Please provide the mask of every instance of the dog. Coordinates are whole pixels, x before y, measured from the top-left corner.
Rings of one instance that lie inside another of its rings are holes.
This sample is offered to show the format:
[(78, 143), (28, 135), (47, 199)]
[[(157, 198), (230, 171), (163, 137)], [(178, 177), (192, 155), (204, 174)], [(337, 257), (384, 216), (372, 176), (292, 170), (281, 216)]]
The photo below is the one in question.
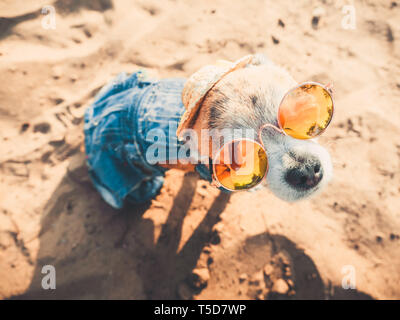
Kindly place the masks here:
[[(209, 148), (202, 154), (204, 143), (201, 138), (194, 149), (200, 150), (198, 155), (182, 153), (179, 149), (185, 146), (185, 141), (181, 141), (182, 128), (192, 130), (200, 136), (202, 131), (220, 132), (224, 130), (252, 130), (256, 133), (263, 124), (278, 126), (278, 107), (285, 94), (297, 84), (287, 71), (276, 65), (264, 55), (258, 54), (243, 58), (230, 69), (204, 85), (196, 76), (187, 79), (172, 79), (150, 80), (140, 71), (128, 77), (124, 73), (104, 87), (95, 98), (95, 103), (85, 111), (85, 146), (89, 171), (94, 185), (106, 202), (115, 208), (122, 208), (126, 202), (135, 203), (145, 202), (156, 196), (162, 186), (165, 172), (173, 168), (188, 171), (197, 171), (202, 178), (212, 182), (212, 176), (208, 170), (207, 163), (195, 163), (204, 157), (212, 159), (214, 148)], [(320, 191), (333, 176), (332, 163), (329, 153), (315, 139), (307, 140), (295, 139), (271, 128), (265, 128), (261, 134), (262, 143), (267, 149), (269, 168), (262, 186), (269, 188), (277, 197), (290, 202), (306, 198)], [(188, 82), (202, 93), (197, 97), (195, 91), (187, 93)], [(196, 97), (192, 107), (188, 106), (193, 98)]]

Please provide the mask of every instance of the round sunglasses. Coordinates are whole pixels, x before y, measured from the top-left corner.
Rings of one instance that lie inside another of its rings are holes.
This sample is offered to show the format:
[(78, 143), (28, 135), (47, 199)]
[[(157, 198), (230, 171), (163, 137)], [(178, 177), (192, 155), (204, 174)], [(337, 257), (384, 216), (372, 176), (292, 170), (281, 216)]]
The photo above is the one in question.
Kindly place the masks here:
[(258, 133), (258, 141), (246, 138), (234, 139), (223, 145), (216, 153), (209, 167), (214, 183), (217, 187), (222, 187), (230, 191), (247, 190), (254, 187), (260, 183), (266, 175), (268, 171), (268, 158), (266, 150), (261, 138), (262, 131), (266, 128), (270, 127), (284, 134), (297, 139), (311, 139), (316, 137), (323, 133), (331, 121), (333, 116), (334, 106), (331, 86), (327, 86), (314, 82), (306, 82), (288, 91), (283, 98), (279, 106), (277, 116), (279, 128), (271, 124), (265, 124), (260, 127)]

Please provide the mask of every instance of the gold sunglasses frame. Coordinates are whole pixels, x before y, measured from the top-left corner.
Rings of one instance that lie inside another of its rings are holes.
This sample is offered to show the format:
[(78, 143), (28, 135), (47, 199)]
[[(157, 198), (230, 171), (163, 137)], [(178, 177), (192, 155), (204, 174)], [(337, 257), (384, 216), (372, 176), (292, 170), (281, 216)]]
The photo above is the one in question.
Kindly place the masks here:
[(259, 128), (257, 136), (259, 141), (253, 139), (247, 138), (242, 138), (234, 139), (226, 143), (220, 148), (218, 150), (214, 155), (218, 158), (221, 152), (226, 145), (238, 141), (248, 140), (259, 145), (266, 154), (267, 163), (267, 167), (264, 175), (258, 183), (250, 188), (246, 189), (237, 190), (228, 188), (222, 185), (219, 181), (216, 175), (215, 163), (212, 163), (212, 170), (210, 167), (210, 171), (212, 171), (212, 185), (217, 187), (221, 187), (229, 191), (245, 191), (253, 188), (260, 184), (266, 177), (268, 173), (269, 167), (268, 154), (262, 140), (261, 136), (262, 132), (265, 128), (270, 127), (279, 132), (294, 139), (302, 140), (306, 140), (313, 139), (324, 133), (333, 119), (335, 107), (334, 108), (333, 89), (333, 84), (324, 85), (320, 83), (316, 82), (308, 81), (309, 82), (304, 82), (289, 90), (282, 98), (278, 108), (278, 113), (281, 106), (286, 97), (295, 90), (303, 86), (308, 85), (317, 85), (321, 87), (326, 91), (327, 91), (332, 101), (332, 115), (326, 127), (315, 136), (307, 139), (301, 139), (293, 137), (289, 135), (283, 130), (279, 120), (278, 114), (277, 113), (278, 127), (269, 123), (264, 124)]

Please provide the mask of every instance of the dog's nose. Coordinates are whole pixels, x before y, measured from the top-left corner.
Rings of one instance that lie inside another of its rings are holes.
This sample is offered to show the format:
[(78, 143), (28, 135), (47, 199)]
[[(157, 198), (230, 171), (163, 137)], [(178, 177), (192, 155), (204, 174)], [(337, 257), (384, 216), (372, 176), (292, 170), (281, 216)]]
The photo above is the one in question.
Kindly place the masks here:
[(312, 163), (304, 165), (300, 167), (289, 170), (286, 175), (285, 178), (288, 183), (295, 188), (300, 189), (310, 189), (316, 186), (321, 180), (323, 176), (323, 171), (321, 167), (321, 163), (318, 161), (313, 161)]

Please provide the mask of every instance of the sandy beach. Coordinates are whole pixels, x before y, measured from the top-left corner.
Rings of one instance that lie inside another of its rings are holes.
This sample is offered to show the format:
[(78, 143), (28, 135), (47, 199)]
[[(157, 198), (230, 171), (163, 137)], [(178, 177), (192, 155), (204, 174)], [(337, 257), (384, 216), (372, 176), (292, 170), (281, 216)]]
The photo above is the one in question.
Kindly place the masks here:
[[(52, 0), (42, 1), (2, 0), (0, 7), (0, 299), (372, 299), (400, 299), (400, 1), (308, 1), (144, 0)], [(160, 194), (150, 203), (117, 211), (107, 205), (93, 187), (88, 177), (83, 152), (83, 113), (101, 87), (119, 73), (145, 69), (159, 77), (187, 77), (200, 68), (219, 59), (236, 60), (246, 54), (263, 53), (290, 72), (297, 81), (333, 82), (335, 98), (335, 116), (331, 125), (318, 141), (330, 151), (334, 164), (334, 178), (321, 194), (301, 202), (287, 203), (277, 198), (268, 190), (223, 194), (196, 175), (170, 169)], [(57, 274), (57, 290), (43, 290), (41, 283), (45, 264), (54, 266)], [(355, 278), (355, 288), (342, 288), (349, 271)], [(355, 25), (349, 25), (346, 16), (354, 9)], [(42, 10), (46, 5), (54, 9), (54, 16), (45, 15), (51, 9)]]

